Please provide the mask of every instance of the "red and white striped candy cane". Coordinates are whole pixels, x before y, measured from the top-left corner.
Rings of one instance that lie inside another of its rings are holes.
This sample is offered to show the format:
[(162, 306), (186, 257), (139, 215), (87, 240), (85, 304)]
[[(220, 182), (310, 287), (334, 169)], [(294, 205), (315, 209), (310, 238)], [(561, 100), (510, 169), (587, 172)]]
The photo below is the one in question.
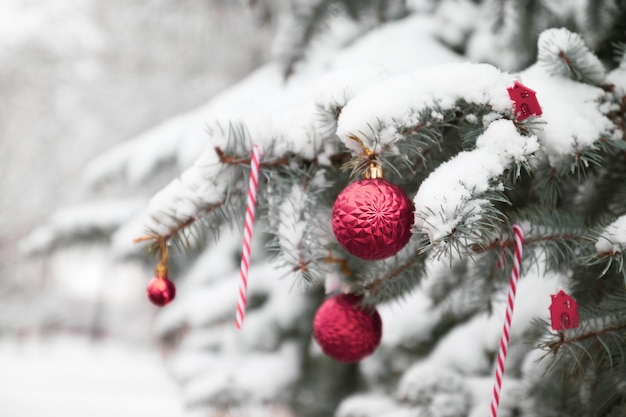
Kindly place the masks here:
[(496, 366), (495, 379), (490, 410), (490, 417), (497, 417), (497, 413), (499, 404), (502, 381), (509, 340), (512, 317), (518, 281), (520, 273), (520, 268), (524, 239), (522, 228), (518, 225), (513, 225), (513, 229), (515, 237), (515, 249), (512, 269), (504, 324), (499, 349)]
[(258, 183), (260, 159), (261, 154), (259, 145), (254, 144), (252, 148), (251, 165), (249, 182), (247, 196), (246, 211), (244, 227), (243, 247), (240, 270), (240, 279), (237, 304), (235, 325), (237, 329), (241, 329), (244, 320), (247, 301), (247, 280), (249, 267), (251, 248), (252, 233), (255, 219), (256, 197), (258, 187)]

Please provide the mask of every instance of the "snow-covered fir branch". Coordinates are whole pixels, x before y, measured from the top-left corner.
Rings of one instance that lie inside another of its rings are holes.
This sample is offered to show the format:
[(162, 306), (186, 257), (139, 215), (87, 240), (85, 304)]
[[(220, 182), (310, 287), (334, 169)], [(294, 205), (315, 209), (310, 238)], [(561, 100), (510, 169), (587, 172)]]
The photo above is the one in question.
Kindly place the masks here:
[(603, 64), (588, 48), (579, 34), (571, 32), (563, 27), (559, 29), (550, 29), (543, 32), (539, 38), (538, 45), (539, 50), (538, 57), (538, 62), (545, 67), (553, 75), (567, 77), (577, 81), (581, 81), (592, 84), (600, 85), (605, 82), (606, 72)]
[(608, 256), (622, 252), (626, 247), (626, 216), (620, 216), (619, 218), (609, 225), (603, 230), (598, 238), (595, 246), (598, 253)]
[[(485, 206), (492, 204), (482, 196), (489, 192), (504, 191), (504, 185), (499, 179), (515, 164), (523, 164), (528, 162), (540, 147), (536, 137), (520, 135), (511, 120), (493, 121), (478, 139), (474, 150), (459, 153), (454, 158), (438, 167), (422, 184), (415, 197), (415, 227), (426, 232), (434, 246), (446, 245), (454, 238), (458, 230), (466, 230), (462, 239), (471, 241), (475, 232), (467, 230), (467, 226), (479, 220), (485, 211)], [(482, 161), (479, 166), (474, 163), (478, 160)]]
[[(440, 67), (427, 68), (390, 77), (365, 90), (349, 101), (339, 116), (337, 134), (344, 144), (356, 154), (361, 152), (360, 146), (348, 137), (355, 134), (370, 149), (375, 153), (388, 148), (390, 153), (394, 153), (393, 144), (403, 138), (404, 134), (410, 133), (423, 122), (419, 118), (423, 110), (429, 108), (454, 109), (460, 100), (489, 107), (495, 112), (511, 114), (511, 103), (506, 88), (512, 86), (514, 78), (489, 65), (465, 63)], [(432, 118), (437, 119), (437, 114), (433, 114)]]

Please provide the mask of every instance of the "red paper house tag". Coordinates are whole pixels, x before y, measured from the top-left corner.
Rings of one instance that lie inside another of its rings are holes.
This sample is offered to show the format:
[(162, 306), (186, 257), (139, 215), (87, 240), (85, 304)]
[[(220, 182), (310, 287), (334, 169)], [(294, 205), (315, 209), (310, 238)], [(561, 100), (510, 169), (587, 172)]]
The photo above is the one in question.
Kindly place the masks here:
[(515, 106), (515, 114), (518, 121), (520, 121), (532, 116), (538, 116), (542, 114), (542, 110), (536, 97), (536, 92), (517, 81), (516, 81), (512, 87), (507, 88), (509, 95)]
[(551, 295), (552, 302), (549, 308), (550, 312), (552, 329), (559, 331), (567, 329), (570, 329), (579, 327), (579, 319), (577, 302), (570, 296), (561, 289), (556, 295)]

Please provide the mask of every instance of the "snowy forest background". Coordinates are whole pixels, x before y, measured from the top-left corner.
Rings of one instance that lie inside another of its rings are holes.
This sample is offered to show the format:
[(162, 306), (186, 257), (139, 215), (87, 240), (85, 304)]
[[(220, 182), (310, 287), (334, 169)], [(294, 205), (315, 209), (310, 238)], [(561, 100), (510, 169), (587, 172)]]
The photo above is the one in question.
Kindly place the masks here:
[[(153, 270), (143, 259), (115, 262), (101, 239), (91, 240), (87, 229), (86, 243), (68, 247), (61, 242), (43, 256), (25, 257), (19, 246), (22, 239), (49, 219), (57, 209), (83, 202), (97, 203), (111, 196), (122, 198), (134, 193), (121, 183), (90, 189), (83, 173), (92, 158), (168, 118), (205, 103), (212, 95), (246, 75), (269, 58), (271, 37), (276, 23), (266, 19), (262, 7), (251, 11), (244, 3), (227, 0), (195, 1), (158, 0), (154, 1), (28, 0), (7, 0), (0, 2), (0, 180), (0, 271), (0, 333), (0, 416), (40, 416), (44, 411), (56, 415), (75, 416), (146, 415), (175, 417), (183, 407), (162, 366), (162, 358), (151, 328), (155, 310), (145, 299), (145, 280)], [(146, 196), (159, 185), (146, 185)], [(111, 217), (104, 208), (103, 221)]]
[[(489, 62), (512, 74), (536, 62), (538, 35), (546, 28), (564, 26), (581, 33), (585, 42), (607, 62), (614, 58), (610, 37), (623, 40), (624, 28), (613, 20), (626, 8), (620, 1), (503, 1), (435, 0), (323, 1), (151, 1), (10, 1), (0, 4), (0, 146), (3, 154), (0, 262), (1, 325), (0, 366), (0, 415), (30, 416), (52, 409), (63, 415), (319, 416), (334, 410), (341, 417), (424, 415), (446, 417), (486, 415), (485, 393), (490, 393), (492, 361), (487, 359), (495, 345), (502, 318), (496, 315), (469, 320), (472, 306), (432, 306), (430, 297), (447, 290), (431, 279), (399, 303), (381, 306), (385, 330), (381, 349), (359, 366), (336, 366), (313, 347), (304, 383), (295, 369), (312, 310), (323, 297), (322, 287), (307, 294), (279, 277), (287, 272), (268, 263), (260, 244), (255, 250), (257, 289), (251, 288), (251, 312), (243, 332), (235, 334), (231, 321), (236, 280), (241, 237), (239, 231), (224, 233), (218, 247), (209, 239), (205, 250), (176, 253), (170, 265), (180, 291), (177, 301), (161, 313), (145, 301), (144, 288), (155, 264), (131, 240), (143, 233), (142, 215), (150, 197), (193, 163), (205, 146), (208, 118), (231, 111), (280, 110), (328, 71), (361, 64), (361, 69), (316, 85), (320, 95), (341, 101), (336, 90), (341, 82), (358, 87), (382, 75), (381, 66), (395, 72), (459, 62)], [(519, 300), (517, 336), (528, 335), (532, 318), (545, 312), (550, 296), (564, 283), (561, 275), (528, 271), (520, 289), (535, 296)], [(502, 415), (515, 416), (522, 384), (519, 378), (532, 358), (520, 338), (513, 347), (514, 372), (505, 386)], [(392, 394), (386, 392), (422, 352), (432, 353), (422, 366), (412, 366)], [(318, 12), (322, 14), (319, 27), (301, 28)], [(433, 264), (434, 276), (444, 276), (449, 265)], [(623, 72), (612, 72), (611, 81), (624, 86)], [(539, 72), (527, 71), (522, 76), (542, 82)], [(380, 390), (358, 396), (365, 384)], [(452, 304), (464, 294), (452, 291)], [(437, 81), (444, 87), (449, 80), (442, 75)], [(502, 299), (494, 299), (494, 309), (500, 308)], [(340, 284), (325, 277), (328, 286)]]

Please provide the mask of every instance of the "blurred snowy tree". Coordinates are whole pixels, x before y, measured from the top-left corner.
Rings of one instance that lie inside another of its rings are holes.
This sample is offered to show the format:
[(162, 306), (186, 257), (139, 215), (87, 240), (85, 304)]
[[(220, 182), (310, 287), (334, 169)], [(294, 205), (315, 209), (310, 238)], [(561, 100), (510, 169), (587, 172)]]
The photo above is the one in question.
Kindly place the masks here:
[[(256, 13), (233, 1), (215, 0), (202, 2), (162, 0), (148, 2), (132, 1), (75, 1), (8, 0), (0, 2), (0, 149), (2, 156), (0, 183), (3, 197), (0, 204), (0, 267), (3, 273), (0, 289), (4, 302), (0, 310), (0, 330), (8, 335), (19, 333), (35, 334), (43, 328), (90, 332), (95, 326), (101, 332), (115, 332), (131, 339), (147, 340), (149, 331), (136, 332), (147, 324), (152, 312), (140, 304), (129, 302), (135, 295), (144, 266), (134, 261), (114, 264), (106, 246), (111, 231), (143, 207), (147, 198), (166, 181), (184, 168), (168, 156), (159, 165), (162, 177), (155, 176), (131, 191), (123, 182), (86, 186), (83, 170), (87, 161), (164, 119), (198, 106), (220, 90), (240, 79), (268, 59), (273, 23), (262, 26)], [(54, 226), (47, 232), (49, 237), (70, 227), (78, 230), (71, 240), (53, 239), (51, 257), (22, 259), (17, 251), (20, 239), (52, 214)], [(126, 318), (130, 313), (136, 317), (137, 328)], [(59, 208), (75, 204), (70, 209), (55, 213)], [(88, 204), (81, 210), (79, 205), (88, 199)], [(113, 279), (104, 271), (111, 268)]]
[[(88, 226), (109, 236), (113, 253), (134, 257), (140, 250), (131, 240), (143, 236), (153, 254), (163, 240), (171, 246), (171, 276), (179, 286), (177, 299), (160, 314), (156, 328), (171, 351), (171, 374), (179, 382), (191, 415), (290, 415), (308, 417), (483, 416), (488, 413), (513, 245), (512, 223), (521, 224), (527, 237), (500, 407), (500, 416), (613, 416), (625, 414), (624, 338), (626, 334), (625, 302), (626, 191), (624, 178), (626, 90), (625, 35), (626, 4), (615, 1), (388, 1), (368, 2), (292, 1), (291, 18), (304, 24), (279, 26), (279, 57), (200, 108), (169, 120), (99, 157), (86, 170), (91, 185), (122, 177), (134, 189), (160, 176), (164, 161), (176, 161), (187, 169), (152, 197), (143, 216), (121, 216), (106, 222), (90, 207), (86, 216), (61, 216), (32, 235), (24, 244), (33, 252), (49, 250), (57, 241), (74, 239)], [(409, 244), (394, 256), (380, 261), (365, 261), (347, 252), (335, 239), (330, 226), (333, 203), (340, 192), (374, 163), (383, 167), (387, 179), (403, 188), (414, 202), (414, 223)], [(362, 294), (365, 306), (376, 306), (383, 319), (383, 340), (375, 353), (358, 363), (338, 363), (323, 354), (311, 337), (313, 316), (324, 297), (324, 289)], [(251, 144), (262, 145), (261, 183), (246, 319), (243, 330), (235, 331), (234, 322), (241, 244), (239, 231), (228, 226), (242, 224)], [(562, 287), (578, 301), (581, 327), (559, 332), (550, 329), (547, 313), (551, 298)], [(543, 115), (521, 119), (507, 90), (519, 81), (536, 92)], [(353, 16), (382, 16), (374, 11), (393, 10), (373, 24), (356, 21)], [(327, 29), (313, 37), (322, 22)]]

